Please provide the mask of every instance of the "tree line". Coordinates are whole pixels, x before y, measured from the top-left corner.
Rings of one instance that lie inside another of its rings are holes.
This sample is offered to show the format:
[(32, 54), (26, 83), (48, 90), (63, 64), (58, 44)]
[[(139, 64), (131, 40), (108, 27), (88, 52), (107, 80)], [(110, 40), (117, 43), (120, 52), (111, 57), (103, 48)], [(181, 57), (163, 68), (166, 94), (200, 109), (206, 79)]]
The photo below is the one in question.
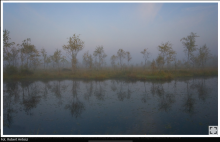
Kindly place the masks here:
[[(79, 35), (74, 34), (73, 36), (68, 38), (67, 44), (62, 46), (64, 51), (66, 51), (66, 56), (62, 55), (61, 50), (57, 48), (53, 54), (54, 55), (48, 55), (45, 49), (38, 50), (35, 45), (31, 44), (31, 40), (32, 39), (28, 38), (22, 41), (22, 44), (16, 44), (10, 41), (9, 31), (5, 29), (3, 32), (3, 42), (4, 68), (6, 72), (11, 74), (15, 73), (19, 71), (26, 74), (30, 73), (34, 70), (41, 66), (45, 71), (49, 65), (55, 68), (60, 72), (61, 66), (70, 62), (66, 59), (69, 57), (71, 65), (72, 72), (76, 72), (77, 68), (78, 59), (77, 61), (77, 55), (80, 51), (84, 49), (84, 42), (80, 39)], [(170, 42), (163, 43), (157, 47), (159, 52), (158, 57), (151, 61), (149, 69), (153, 71), (158, 70), (168, 69), (172, 65), (176, 70), (180, 65), (189, 68), (193, 68), (198, 67), (202, 69), (204, 68), (206, 63), (212, 56), (209, 49), (206, 44), (198, 48), (195, 43), (197, 37), (200, 37), (195, 33), (191, 32), (188, 36), (181, 39), (180, 40), (182, 43), (184, 51), (186, 54), (186, 60), (177, 60), (176, 56), (176, 52), (174, 51)], [(105, 65), (105, 59), (107, 55), (104, 50), (103, 46), (97, 46), (92, 55), (87, 50), (83, 55), (83, 63), (88, 70), (96, 69), (98, 70), (102, 69)], [(119, 49), (116, 54), (111, 56), (111, 65), (113, 69), (117, 69), (117, 68), (122, 70), (130, 66), (129, 63), (132, 58), (131, 53), (122, 49)], [(143, 57), (143, 68), (146, 69), (148, 68), (147, 63), (151, 54), (150, 53), (147, 47), (140, 52)], [(125, 59), (127, 63), (123, 63)]]

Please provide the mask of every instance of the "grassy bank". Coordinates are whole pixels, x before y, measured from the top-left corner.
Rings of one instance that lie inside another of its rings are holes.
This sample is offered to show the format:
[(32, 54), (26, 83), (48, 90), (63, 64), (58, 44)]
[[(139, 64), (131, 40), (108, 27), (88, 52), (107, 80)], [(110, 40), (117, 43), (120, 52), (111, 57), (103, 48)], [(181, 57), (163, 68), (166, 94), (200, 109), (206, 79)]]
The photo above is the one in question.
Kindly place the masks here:
[(106, 69), (89, 71), (84, 69), (78, 70), (74, 73), (70, 71), (63, 71), (57, 72), (59, 71), (36, 71), (32, 74), (22, 74), (16, 73), (18, 74), (9, 75), (6, 73), (3, 74), (3, 79), (5, 80), (9, 80), (14, 79), (12, 80), (29, 79), (86, 79), (95, 80), (116, 79), (124, 79), (145, 80), (170, 80), (176, 78), (192, 77), (205, 76), (217, 76), (218, 74), (218, 69), (208, 68), (210, 69), (202, 69), (204, 70), (199, 69), (187, 70), (188, 69), (176, 70), (167, 70), (157, 71), (153, 72), (149, 70), (138, 69), (120, 70)]

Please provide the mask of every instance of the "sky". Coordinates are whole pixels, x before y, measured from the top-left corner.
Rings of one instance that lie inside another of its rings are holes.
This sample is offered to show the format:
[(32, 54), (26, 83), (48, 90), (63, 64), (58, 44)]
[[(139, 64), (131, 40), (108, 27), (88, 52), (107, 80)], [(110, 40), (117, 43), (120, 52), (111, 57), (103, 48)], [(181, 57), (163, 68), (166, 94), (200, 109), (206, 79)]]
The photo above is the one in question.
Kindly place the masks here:
[(63, 45), (67, 45), (68, 38), (73, 36), (73, 34), (80, 35), (80, 39), (85, 42), (84, 49), (77, 54), (77, 59), (82, 63), (83, 55), (87, 50), (92, 55), (97, 46), (103, 46), (104, 50), (107, 55), (106, 62), (110, 64), (110, 59), (112, 55), (116, 55), (118, 50), (122, 49), (131, 53), (132, 58), (130, 63), (135, 64), (145, 62), (141, 53), (146, 47), (150, 53), (150, 59), (148, 60), (156, 59), (159, 53), (158, 46), (169, 41), (172, 45), (172, 48), (176, 51), (178, 60), (186, 59), (183, 46), (180, 39), (187, 36), (192, 32), (196, 33), (199, 37), (196, 38), (196, 44), (199, 48), (205, 44), (210, 48), (212, 55), (218, 55), (218, 3), (165, 3), (105, 3), (48, 3), (9, 3), (5, 2), (3, 5), (3, 29), (7, 29), (10, 33), (11, 41), (17, 44), (21, 44), (24, 39), (31, 38), (31, 43), (35, 45), (38, 50), (45, 48), (48, 54), (51, 55), (58, 49), (62, 50), (62, 55), (66, 55), (66, 53), (62, 48)]

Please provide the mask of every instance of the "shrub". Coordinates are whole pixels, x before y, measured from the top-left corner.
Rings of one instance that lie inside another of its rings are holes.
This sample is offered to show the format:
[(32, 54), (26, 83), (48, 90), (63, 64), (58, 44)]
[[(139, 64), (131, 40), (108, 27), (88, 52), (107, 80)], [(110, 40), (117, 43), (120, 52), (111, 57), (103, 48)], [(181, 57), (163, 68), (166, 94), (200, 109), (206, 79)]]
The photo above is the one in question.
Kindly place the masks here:
[(20, 71), (20, 74), (25, 75), (30, 75), (34, 73), (30, 70), (31, 69), (26, 68), (22, 68)]
[(18, 72), (18, 71), (17, 67), (11, 65), (7, 65), (9, 66), (6, 66), (5, 71), (6, 74), (11, 75), (19, 73)]

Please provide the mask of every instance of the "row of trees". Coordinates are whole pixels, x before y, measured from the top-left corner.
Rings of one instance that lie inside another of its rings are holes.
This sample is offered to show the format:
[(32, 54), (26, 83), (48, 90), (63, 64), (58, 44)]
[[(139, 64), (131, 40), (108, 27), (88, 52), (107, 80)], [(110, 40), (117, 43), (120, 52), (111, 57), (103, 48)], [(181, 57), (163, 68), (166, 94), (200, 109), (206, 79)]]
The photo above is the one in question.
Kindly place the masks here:
[[(77, 68), (77, 56), (78, 52), (84, 48), (84, 43), (79, 37), (80, 35), (74, 35), (69, 38), (67, 45), (63, 45), (63, 50), (67, 52), (66, 56), (62, 56), (61, 50), (57, 49), (52, 56), (48, 56), (46, 51), (43, 47), (39, 52), (35, 46), (31, 44), (31, 40), (29, 37), (20, 44), (15, 45), (15, 42), (10, 42), (9, 31), (5, 29), (3, 35), (4, 49), (3, 48), (4, 56), (4, 64), (6, 68), (15, 68), (19, 66), (21, 70), (28, 70), (35, 69), (41, 65), (43, 65), (44, 70), (49, 64), (56, 68), (60, 71), (61, 63), (63, 64), (68, 63), (67, 57), (71, 58), (70, 59), (72, 69), (73, 73)], [(209, 48), (205, 45), (199, 48), (195, 44), (195, 38), (199, 36), (192, 32), (189, 36), (185, 37), (180, 40), (182, 42), (187, 59), (184, 63), (187, 67), (199, 67), (203, 68), (206, 62), (211, 56)], [(176, 52), (174, 51), (170, 42), (166, 42), (158, 46), (159, 53), (156, 59), (153, 59), (150, 65), (152, 70), (160, 69), (164, 69), (166, 64), (168, 68), (171, 64), (176, 68), (181, 61), (176, 59)], [(92, 55), (88, 51), (83, 54), (83, 62), (86, 68), (90, 69), (99, 69), (103, 68), (107, 56), (104, 50), (103, 46), (97, 46)], [(111, 64), (114, 69), (118, 67), (122, 70), (126, 65), (126, 64), (122, 62), (126, 59), (128, 67), (132, 58), (130, 52), (119, 49), (116, 55), (111, 55)], [(142, 54), (144, 61), (143, 67), (146, 69), (147, 68), (147, 64), (150, 54), (149, 50), (146, 48), (140, 52)]]

